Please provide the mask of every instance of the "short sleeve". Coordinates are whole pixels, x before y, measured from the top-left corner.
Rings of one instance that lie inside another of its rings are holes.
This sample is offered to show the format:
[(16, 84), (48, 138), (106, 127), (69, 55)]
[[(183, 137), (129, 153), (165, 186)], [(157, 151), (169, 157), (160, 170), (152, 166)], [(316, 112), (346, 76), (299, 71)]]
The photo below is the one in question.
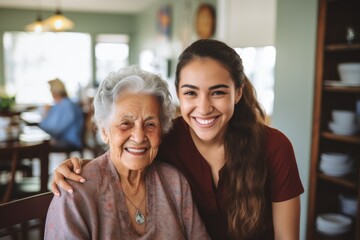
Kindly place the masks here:
[(288, 200), (300, 195), (304, 190), (300, 177), (294, 152), (293, 147), (290, 141), (284, 134), (279, 131), (275, 129), (270, 129), (268, 137), (268, 141), (267, 158), (270, 189), (270, 194), (272, 202), (279, 202)]

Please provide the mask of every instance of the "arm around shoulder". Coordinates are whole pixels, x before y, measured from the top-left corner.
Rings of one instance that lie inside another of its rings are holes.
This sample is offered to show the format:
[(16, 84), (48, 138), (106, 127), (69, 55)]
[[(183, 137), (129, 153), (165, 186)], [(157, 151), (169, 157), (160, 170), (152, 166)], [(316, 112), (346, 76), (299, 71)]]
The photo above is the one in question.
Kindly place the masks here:
[(89, 160), (84, 160), (77, 158), (73, 157), (73, 158), (68, 159), (61, 163), (55, 170), (53, 174), (53, 178), (51, 184), (51, 189), (55, 196), (60, 196), (60, 192), (58, 188), (59, 187), (70, 193), (74, 191), (72, 187), (68, 184), (66, 180), (68, 179), (74, 181), (83, 183), (87, 180), (80, 175), (81, 171), (81, 168), (91, 161)]

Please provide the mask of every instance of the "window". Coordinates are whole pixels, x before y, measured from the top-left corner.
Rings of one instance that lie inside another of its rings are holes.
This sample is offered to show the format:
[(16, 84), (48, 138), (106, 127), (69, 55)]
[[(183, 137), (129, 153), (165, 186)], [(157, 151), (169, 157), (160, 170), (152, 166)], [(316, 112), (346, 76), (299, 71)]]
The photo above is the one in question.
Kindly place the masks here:
[(246, 75), (249, 79), (255, 88), (259, 102), (261, 103), (265, 110), (268, 116), (272, 115), (273, 110), (274, 94), (274, 80), (275, 62), (276, 52), (275, 47), (271, 46), (264, 47), (259, 47), (235, 48), (235, 51), (239, 54), (243, 61), (244, 69)]
[(50, 32), (40, 33), (18, 32), (5, 32), (3, 38), (4, 45), (5, 69), (5, 84), (6, 92), (11, 95), (16, 95), (16, 102), (20, 104), (38, 104), (51, 103), (52, 99), (47, 81), (51, 79), (58, 78), (62, 80), (65, 84), (70, 97), (77, 98), (81, 88), (87, 86), (91, 81), (91, 39), (89, 34), (79, 33), (58, 33)]
[(108, 76), (109, 72), (116, 71), (121, 68), (128, 66), (129, 48), (128, 42), (130, 38), (126, 35), (116, 34), (102, 34), (97, 36), (95, 49), (96, 67), (96, 82), (99, 83)]

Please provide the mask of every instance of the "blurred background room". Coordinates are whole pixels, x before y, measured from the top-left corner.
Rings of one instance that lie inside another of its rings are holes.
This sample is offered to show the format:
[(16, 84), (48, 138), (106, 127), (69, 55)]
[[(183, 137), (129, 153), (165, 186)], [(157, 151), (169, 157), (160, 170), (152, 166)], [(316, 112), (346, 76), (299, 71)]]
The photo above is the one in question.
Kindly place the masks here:
[[(338, 31), (333, 33), (343, 46), (349, 44), (346, 39), (352, 41), (350, 61), (360, 62), (359, 40), (360, 28), (360, 19), (350, 7), (337, 7), (338, 2), (343, 1), (359, 10), (357, 0), (310, 0), (296, 1), (274, 0), (60, 0), (0, 0), (0, 146), (6, 150), (0, 152), (0, 165), (1, 201), (5, 202), (34, 193), (48, 191), (48, 180), (55, 167), (70, 155), (91, 158), (105, 151), (91, 123), (91, 102), (97, 87), (107, 74), (124, 66), (136, 64), (146, 70), (160, 74), (169, 84), (175, 104), (178, 104), (174, 84), (175, 68), (179, 54), (192, 42), (201, 38), (212, 38), (222, 40), (235, 49), (243, 59), (245, 72), (255, 87), (257, 95), (267, 114), (267, 123), (285, 133), (293, 144), (305, 193), (301, 195), (301, 239), (313, 239), (313, 220), (319, 212), (314, 209), (318, 204), (312, 194), (315, 190), (317, 162), (313, 160), (321, 155), (314, 147), (318, 141), (314, 133), (323, 127), (315, 125), (323, 112), (320, 107), (319, 72), (319, 51), (320, 41), (324, 41), (324, 25), (332, 23), (324, 20), (327, 4), (333, 17), (340, 12), (342, 17), (347, 15), (352, 21), (351, 29), (346, 31), (347, 21), (345, 16)], [(48, 146), (52, 137), (39, 127), (45, 108), (55, 105), (47, 82), (52, 79), (60, 79), (66, 87), (69, 99), (80, 106), (83, 111), (84, 125), (81, 129), (81, 147), (52, 152)], [(350, 237), (341, 239), (360, 239), (360, 220), (354, 217)], [(19, 151), (20, 160), (16, 164), (19, 168), (12, 171), (11, 159), (14, 151)], [(360, 98), (360, 89), (355, 87), (350, 90), (355, 99)], [(360, 196), (357, 182), (353, 187), (353, 192)], [(339, 78), (335, 70), (330, 80)], [(8, 189), (9, 178), (13, 183), (12, 190)], [(359, 143), (359, 137), (354, 137), (355, 145)], [(340, 55), (342, 60), (347, 60), (345, 55)], [(339, 60), (332, 62), (333, 68)], [(9, 176), (15, 172), (13, 179)], [(359, 209), (356, 216), (360, 216)]]

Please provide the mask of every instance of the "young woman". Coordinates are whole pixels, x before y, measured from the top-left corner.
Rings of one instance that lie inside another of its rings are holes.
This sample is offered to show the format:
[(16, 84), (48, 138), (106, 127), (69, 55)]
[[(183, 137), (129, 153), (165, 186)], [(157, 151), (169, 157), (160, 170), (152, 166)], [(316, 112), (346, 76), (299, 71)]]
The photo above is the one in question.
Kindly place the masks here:
[[(300, 195), (304, 190), (300, 179), (292, 145), (286, 136), (279, 131), (264, 125), (264, 113), (256, 98), (253, 86), (245, 76), (241, 58), (235, 51), (224, 43), (216, 40), (205, 39), (194, 42), (180, 56), (176, 71), (175, 83), (182, 116), (174, 120), (173, 128), (164, 138), (159, 150), (158, 159), (170, 163), (178, 168), (186, 177), (190, 185), (195, 202), (209, 234), (212, 239), (299, 239), (300, 203)], [(70, 192), (74, 190), (64, 181), (64, 177), (81, 182), (86, 181), (79, 175), (82, 162), (77, 159), (68, 159), (55, 171), (52, 191), (59, 196), (56, 184)], [(78, 173), (72, 173), (71, 169)]]

